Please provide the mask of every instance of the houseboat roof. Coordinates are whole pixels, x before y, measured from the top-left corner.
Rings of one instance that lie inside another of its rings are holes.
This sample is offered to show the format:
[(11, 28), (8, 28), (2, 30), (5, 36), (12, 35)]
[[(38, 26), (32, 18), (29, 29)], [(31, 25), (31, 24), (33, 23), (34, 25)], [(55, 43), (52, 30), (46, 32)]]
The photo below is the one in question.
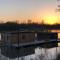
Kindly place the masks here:
[(46, 32), (42, 31), (44, 32), (40, 31), (36, 31), (32, 30), (33, 31), (26, 30), (18, 31), (20, 30), (15, 30), (13, 31), (3, 31), (0, 33), (36, 33), (47, 34), (58, 34), (55, 32)]

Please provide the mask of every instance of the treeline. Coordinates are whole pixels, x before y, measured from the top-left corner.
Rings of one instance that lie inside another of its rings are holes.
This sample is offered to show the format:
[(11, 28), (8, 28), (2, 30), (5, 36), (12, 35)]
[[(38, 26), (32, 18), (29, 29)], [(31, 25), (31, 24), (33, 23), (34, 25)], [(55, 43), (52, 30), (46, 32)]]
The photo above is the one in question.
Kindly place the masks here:
[(60, 24), (54, 25), (41, 24), (33, 23), (24, 24), (23, 22), (23, 24), (19, 24), (15, 22), (8, 22), (6, 23), (1, 23), (0, 26), (0, 31), (4, 31), (7, 30), (5, 31), (14, 30), (27, 30), (25, 29), (30, 30), (36, 30), (49, 29), (60, 29)]

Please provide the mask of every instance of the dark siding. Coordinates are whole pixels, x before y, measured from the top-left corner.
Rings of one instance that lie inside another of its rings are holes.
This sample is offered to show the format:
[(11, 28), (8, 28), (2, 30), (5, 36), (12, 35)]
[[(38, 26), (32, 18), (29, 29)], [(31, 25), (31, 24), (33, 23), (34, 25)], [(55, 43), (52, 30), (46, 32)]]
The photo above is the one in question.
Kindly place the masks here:
[(45, 39), (57, 39), (58, 37), (57, 33), (43, 33), (39, 32), (41, 33), (37, 33), (37, 36), (38, 40)]

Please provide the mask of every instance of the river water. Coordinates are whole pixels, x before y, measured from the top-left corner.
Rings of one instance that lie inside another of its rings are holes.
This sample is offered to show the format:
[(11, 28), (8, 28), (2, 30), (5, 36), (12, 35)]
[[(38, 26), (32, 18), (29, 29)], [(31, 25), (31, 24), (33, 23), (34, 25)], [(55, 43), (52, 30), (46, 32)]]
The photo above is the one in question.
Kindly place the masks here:
[[(28, 55), (27, 56), (22, 56), (22, 57), (15, 57), (15, 58), (11, 58), (2, 53), (2, 49), (0, 48), (0, 60), (57, 60), (57, 58), (60, 53), (60, 47), (54, 47), (54, 48), (40, 48), (40, 47), (38, 47), (35, 49), (35, 53), (34, 54)], [(8, 53), (6, 53), (8, 55)], [(5, 53), (6, 51), (4, 52)], [(4, 47), (3, 48), (4, 48)], [(12, 51), (11, 52), (12, 52)], [(12, 53), (11, 54), (12, 54)]]

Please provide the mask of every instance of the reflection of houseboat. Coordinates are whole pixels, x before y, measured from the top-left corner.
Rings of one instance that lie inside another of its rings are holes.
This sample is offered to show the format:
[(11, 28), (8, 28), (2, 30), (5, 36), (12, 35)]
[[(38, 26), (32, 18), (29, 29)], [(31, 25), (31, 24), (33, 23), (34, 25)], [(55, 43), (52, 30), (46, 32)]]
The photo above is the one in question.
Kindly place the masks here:
[(26, 47), (16, 48), (12, 47), (14, 48), (10, 47), (5, 47), (1, 48), (1, 54), (7, 57), (12, 58), (17, 58), (25, 56), (30, 55), (35, 53), (35, 48), (31, 46), (32, 47)]

